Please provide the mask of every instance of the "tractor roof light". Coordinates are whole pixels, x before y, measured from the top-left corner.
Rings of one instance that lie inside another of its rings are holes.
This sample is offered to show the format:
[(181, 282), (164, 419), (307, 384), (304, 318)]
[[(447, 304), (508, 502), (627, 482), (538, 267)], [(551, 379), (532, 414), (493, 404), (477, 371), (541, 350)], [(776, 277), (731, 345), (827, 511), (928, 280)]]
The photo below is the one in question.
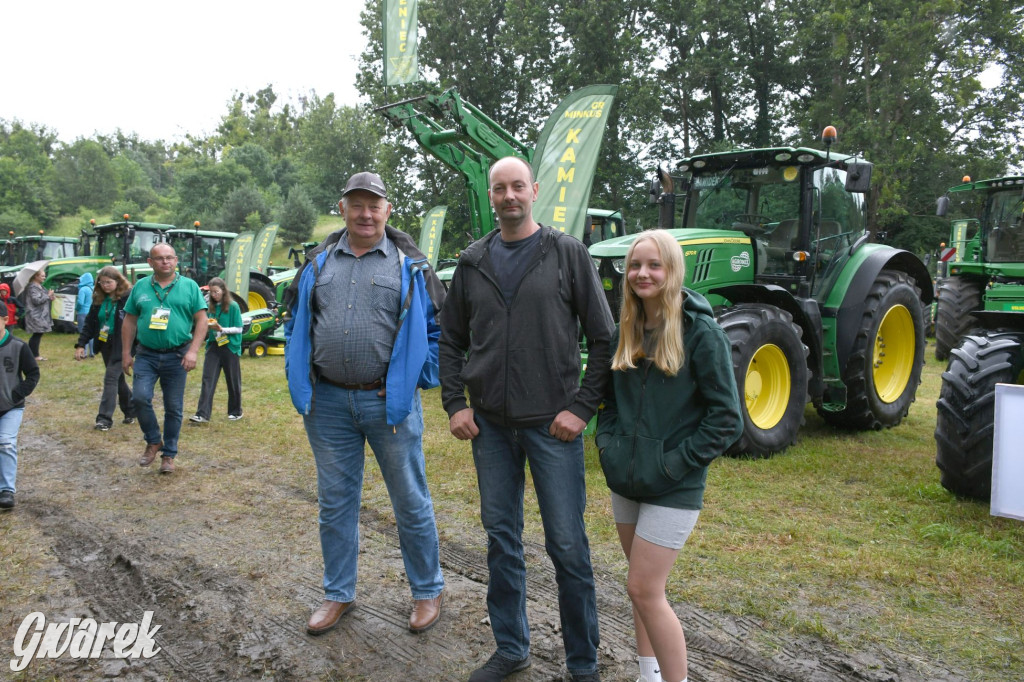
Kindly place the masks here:
[(823, 129), (821, 140), (828, 148), (836, 141), (837, 135), (836, 127), (829, 125)]
[(964, 175), (962, 179), (962, 183), (967, 183), (971, 182), (971, 176), (967, 175)]
[(702, 160), (695, 160), (693, 163), (693, 167), (698, 169), (703, 168), (706, 166), (706, 161)]
[(805, 153), (797, 156), (796, 160), (801, 163), (809, 163), (815, 160), (816, 157), (813, 154)]
[(774, 158), (776, 162), (784, 162), (789, 160), (793, 157), (790, 153), (786, 152), (781, 152), (776, 154)]

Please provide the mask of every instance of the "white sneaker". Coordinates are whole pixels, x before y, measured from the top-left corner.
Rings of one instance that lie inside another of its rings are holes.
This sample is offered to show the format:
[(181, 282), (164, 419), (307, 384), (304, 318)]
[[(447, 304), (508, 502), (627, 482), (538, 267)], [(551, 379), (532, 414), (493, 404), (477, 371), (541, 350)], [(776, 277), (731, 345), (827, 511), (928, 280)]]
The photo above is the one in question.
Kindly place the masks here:
[(203, 423), (207, 423), (209, 420), (197, 414), (190, 416), (190, 421), (198, 424)]
[(243, 418), (243, 414), (240, 414), (236, 415), (229, 415), (228, 418), (229, 420), (234, 421), (240, 420)]

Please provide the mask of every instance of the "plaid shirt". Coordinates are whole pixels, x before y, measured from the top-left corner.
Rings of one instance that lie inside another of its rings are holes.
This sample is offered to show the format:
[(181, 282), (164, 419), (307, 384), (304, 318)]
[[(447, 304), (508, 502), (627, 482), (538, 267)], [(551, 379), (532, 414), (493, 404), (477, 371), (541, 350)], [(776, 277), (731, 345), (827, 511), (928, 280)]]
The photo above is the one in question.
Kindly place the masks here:
[(312, 346), (313, 350), (313, 363), (318, 374), (338, 383), (370, 383), (385, 376), (392, 351), (401, 303), (401, 256), (396, 246), (383, 236), (377, 244), (361, 257), (353, 256), (346, 233), (327, 257), (315, 283), (312, 302), (313, 314)]

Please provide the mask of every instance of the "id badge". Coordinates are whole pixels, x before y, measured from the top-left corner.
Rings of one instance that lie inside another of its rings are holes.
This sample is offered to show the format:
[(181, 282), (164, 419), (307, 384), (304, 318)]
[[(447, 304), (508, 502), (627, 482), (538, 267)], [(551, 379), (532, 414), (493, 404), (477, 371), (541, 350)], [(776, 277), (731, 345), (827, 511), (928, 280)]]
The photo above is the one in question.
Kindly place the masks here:
[(109, 334), (109, 327), (105, 324), (100, 330), (97, 337), (100, 342), (107, 342)]
[(155, 330), (166, 330), (168, 326), (169, 318), (171, 310), (167, 308), (159, 307), (153, 311), (150, 321), (149, 328)]
[(223, 346), (227, 345), (229, 341), (228, 337), (224, 334), (218, 334), (216, 338), (216, 342), (218, 346)]

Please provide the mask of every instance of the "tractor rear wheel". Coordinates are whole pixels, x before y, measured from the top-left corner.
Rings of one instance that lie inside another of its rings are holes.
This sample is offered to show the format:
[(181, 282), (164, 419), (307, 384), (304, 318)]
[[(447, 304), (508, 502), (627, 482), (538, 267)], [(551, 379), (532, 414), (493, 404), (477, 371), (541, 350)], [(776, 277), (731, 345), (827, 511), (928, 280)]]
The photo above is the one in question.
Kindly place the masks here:
[(248, 310), (255, 310), (261, 308), (273, 310), (276, 305), (276, 296), (274, 290), (262, 281), (250, 279), (248, 295)]
[(962, 338), (973, 329), (977, 321), (971, 313), (982, 308), (982, 285), (975, 281), (961, 276), (951, 276), (940, 281), (937, 287), (935, 331), (935, 357), (940, 360), (946, 360), (952, 348), (956, 347)]
[(936, 463), (941, 473), (941, 485), (955, 494), (989, 501), (991, 495), (995, 390), (996, 383), (1024, 384), (1024, 334), (1011, 332), (982, 332), (962, 338), (961, 344), (950, 351), (948, 367), (943, 374), (938, 404), (935, 436), (937, 448)]
[(804, 421), (809, 372), (807, 360), (808, 349), (801, 340), (801, 331), (789, 313), (773, 306), (753, 304), (738, 304), (722, 311), (717, 320), (730, 341), (734, 371), (741, 400), (744, 423), (743, 435), (729, 450), (729, 454), (766, 457), (793, 444)]
[(847, 389), (847, 403), (841, 411), (831, 411), (822, 406), (818, 407), (819, 416), (833, 426), (863, 430), (887, 428), (897, 425), (907, 414), (921, 380), (924, 357), (925, 339), (920, 291), (912, 277), (901, 271), (883, 270), (877, 277), (868, 294), (861, 322), (850, 356), (841, 374)]

